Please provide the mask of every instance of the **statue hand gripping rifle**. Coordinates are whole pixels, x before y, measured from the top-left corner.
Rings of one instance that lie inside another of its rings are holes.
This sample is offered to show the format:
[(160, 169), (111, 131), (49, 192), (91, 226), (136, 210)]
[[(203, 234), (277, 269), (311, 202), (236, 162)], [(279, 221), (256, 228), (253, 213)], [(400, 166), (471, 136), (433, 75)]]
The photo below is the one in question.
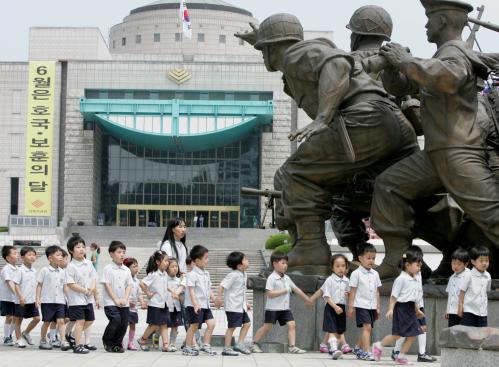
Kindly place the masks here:
[(289, 270), (305, 274), (329, 274), (331, 253), (325, 237), (324, 222), (331, 217), (331, 197), (340, 193), (357, 172), (369, 170), (379, 173), (395, 162), (411, 154), (417, 146), (414, 130), (395, 104), (389, 99), (386, 91), (369, 77), (351, 55), (337, 49), (331, 41), (324, 39), (303, 41), (303, 29), (297, 18), (288, 14), (275, 14), (264, 20), (259, 27), (251, 25), (253, 31), (235, 34), (262, 52), (266, 67), (270, 72), (279, 71), (283, 72), (284, 90), (314, 121), (302, 129), (290, 133), (289, 138), (304, 141), (277, 171), (274, 180), (274, 189), (282, 191), (282, 198), (276, 201), (276, 224), (279, 229), (290, 231), (296, 240), (289, 256)]

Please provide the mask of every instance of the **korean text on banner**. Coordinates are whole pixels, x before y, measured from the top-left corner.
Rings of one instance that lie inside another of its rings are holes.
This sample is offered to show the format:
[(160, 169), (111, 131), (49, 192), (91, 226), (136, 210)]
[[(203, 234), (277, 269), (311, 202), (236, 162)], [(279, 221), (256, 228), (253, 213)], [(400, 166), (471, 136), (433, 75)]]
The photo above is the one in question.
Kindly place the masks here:
[(25, 189), (25, 216), (50, 216), (52, 203), (52, 175), (53, 153), (54, 97), (55, 69), (56, 62), (52, 61), (34, 61), (29, 64), (27, 125), (26, 143), (27, 147), (26, 156)]

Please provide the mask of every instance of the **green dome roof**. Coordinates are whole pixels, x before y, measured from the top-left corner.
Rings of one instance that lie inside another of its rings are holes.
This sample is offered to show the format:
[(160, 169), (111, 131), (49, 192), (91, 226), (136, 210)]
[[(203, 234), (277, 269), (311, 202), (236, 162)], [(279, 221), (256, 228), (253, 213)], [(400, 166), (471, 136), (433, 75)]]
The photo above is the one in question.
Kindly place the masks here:
[[(252, 13), (244, 9), (235, 6), (231, 4), (221, 0), (193, 0), (187, 2), (188, 9), (199, 9), (212, 10), (225, 11), (232, 12), (249, 16), (253, 17)], [(143, 12), (148, 11), (168, 9), (179, 9), (180, 4), (179, 0), (159, 0), (151, 3), (147, 5), (137, 8), (131, 11), (130, 14), (134, 14)]]

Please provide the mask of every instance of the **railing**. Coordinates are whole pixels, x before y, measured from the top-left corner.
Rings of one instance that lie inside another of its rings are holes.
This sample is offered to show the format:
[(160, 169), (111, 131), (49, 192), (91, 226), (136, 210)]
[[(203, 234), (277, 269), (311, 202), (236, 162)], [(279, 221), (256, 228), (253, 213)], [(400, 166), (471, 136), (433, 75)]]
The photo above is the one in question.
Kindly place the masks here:
[(9, 215), (9, 226), (12, 227), (53, 227), (53, 221), (52, 217), (39, 217), (29, 216)]

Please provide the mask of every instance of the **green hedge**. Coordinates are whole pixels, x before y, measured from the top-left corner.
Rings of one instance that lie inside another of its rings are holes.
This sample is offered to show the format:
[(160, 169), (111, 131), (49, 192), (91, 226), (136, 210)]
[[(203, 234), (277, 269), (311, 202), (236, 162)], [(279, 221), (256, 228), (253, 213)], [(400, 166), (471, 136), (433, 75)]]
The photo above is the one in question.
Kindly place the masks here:
[(265, 244), (265, 249), (269, 250), (273, 250), (282, 245), (288, 244), (292, 244), (292, 239), (290, 235), (286, 233), (279, 233), (277, 234), (271, 235), (267, 240)]
[(8, 232), (8, 227), (0, 227), (0, 233), (3, 232)]
[(274, 252), (277, 252), (286, 254), (291, 250), (292, 246), (292, 244), (290, 243), (286, 244), (281, 245), (274, 249)]

